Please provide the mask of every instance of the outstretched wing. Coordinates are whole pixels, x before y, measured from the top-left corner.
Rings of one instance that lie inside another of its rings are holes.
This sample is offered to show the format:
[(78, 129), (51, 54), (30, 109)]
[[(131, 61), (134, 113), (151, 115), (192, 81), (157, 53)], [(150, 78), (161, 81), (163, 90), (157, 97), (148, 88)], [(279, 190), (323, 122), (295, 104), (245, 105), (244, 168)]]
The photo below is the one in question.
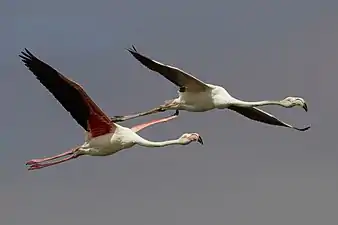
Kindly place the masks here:
[(162, 75), (167, 79), (178, 86), (182, 90), (186, 90), (190, 92), (200, 92), (204, 91), (210, 87), (205, 83), (191, 75), (185, 72), (180, 69), (167, 65), (164, 64), (151, 59), (137, 52), (136, 48), (133, 45), (131, 49), (126, 49), (139, 61), (146, 67), (151, 70), (157, 72)]
[(278, 119), (274, 116), (262, 110), (255, 107), (242, 107), (231, 105), (233, 106), (227, 107), (231, 110), (235, 111), (240, 114), (244, 116), (253, 120), (268, 124), (277, 126), (281, 126), (290, 128), (301, 131), (305, 131), (309, 129), (311, 127), (310, 126), (303, 128), (298, 128), (288, 124)]
[(109, 118), (94, 102), (87, 94), (81, 86), (75, 82), (69, 79), (47, 64), (35, 57), (32, 53), (25, 49), (25, 52), (21, 52), (20, 58), (21, 58), (27, 68), (32, 72), (42, 85), (46, 87), (48, 90), (59, 102), (85, 130), (91, 133), (92, 137), (100, 136), (106, 133), (113, 132), (116, 128), (114, 123), (111, 122)]

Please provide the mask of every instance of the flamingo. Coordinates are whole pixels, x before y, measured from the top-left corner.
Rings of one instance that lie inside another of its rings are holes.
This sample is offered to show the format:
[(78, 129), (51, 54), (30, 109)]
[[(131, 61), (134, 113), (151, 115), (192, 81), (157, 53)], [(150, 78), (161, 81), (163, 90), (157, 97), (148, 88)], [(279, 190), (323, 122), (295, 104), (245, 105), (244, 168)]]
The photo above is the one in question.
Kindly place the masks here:
[[(61, 154), (52, 157), (30, 160), (25, 164), (29, 166), (28, 170), (34, 170), (43, 168), (62, 163), (79, 157), (84, 155), (95, 156), (108, 156), (124, 149), (130, 148), (136, 144), (145, 147), (162, 147), (172, 145), (186, 145), (196, 141), (203, 145), (202, 137), (197, 133), (186, 133), (177, 139), (157, 142), (147, 140), (138, 135), (137, 132), (149, 126), (157, 123), (166, 122), (175, 118), (179, 115), (177, 110), (174, 115), (164, 118), (155, 120), (129, 128), (121, 126), (110, 119), (94, 102), (87, 94), (81, 86), (75, 82), (69, 79), (47, 64), (36, 57), (26, 49), (19, 55), (25, 65), (35, 76), (40, 82), (58, 101), (71, 115), (75, 120), (85, 131), (85, 140), (83, 144)], [(51, 160), (64, 158), (58, 161), (50, 162)]]
[(138, 117), (168, 110), (185, 110), (191, 112), (203, 112), (215, 109), (229, 109), (238, 113), (250, 119), (264, 123), (279, 126), (291, 128), (300, 131), (307, 131), (310, 127), (299, 128), (295, 127), (280, 120), (274, 116), (262, 110), (257, 108), (257, 106), (272, 105), (276, 105), (288, 108), (296, 106), (301, 106), (306, 111), (308, 111), (307, 104), (303, 98), (297, 97), (286, 97), (285, 99), (278, 101), (268, 101), (270, 100), (249, 102), (240, 100), (233, 97), (221, 86), (206, 83), (200, 80), (188, 73), (178, 68), (153, 60), (138, 52), (134, 46), (131, 48), (127, 49), (142, 65), (151, 70), (160, 74), (180, 88), (178, 91), (179, 97), (171, 100), (167, 100), (164, 104), (148, 111), (124, 116), (116, 116), (111, 118), (117, 121), (124, 121)]

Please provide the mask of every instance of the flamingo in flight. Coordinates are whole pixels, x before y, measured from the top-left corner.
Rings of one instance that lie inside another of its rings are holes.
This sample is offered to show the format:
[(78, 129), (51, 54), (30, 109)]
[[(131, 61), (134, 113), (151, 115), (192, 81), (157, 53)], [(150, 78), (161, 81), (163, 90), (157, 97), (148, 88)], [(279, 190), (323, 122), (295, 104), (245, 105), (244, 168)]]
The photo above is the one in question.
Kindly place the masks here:
[(240, 100), (233, 97), (221, 86), (206, 83), (178, 68), (155, 61), (138, 52), (134, 46), (131, 48), (127, 49), (141, 64), (151, 70), (160, 74), (179, 87), (178, 93), (179, 97), (171, 100), (167, 100), (164, 104), (151, 110), (131, 115), (112, 117), (116, 121), (124, 121), (138, 117), (168, 110), (184, 110), (192, 112), (203, 112), (215, 109), (230, 109), (250, 119), (264, 123), (279, 126), (291, 128), (300, 131), (305, 131), (311, 127), (298, 128), (284, 122), (272, 115), (262, 110), (257, 108), (257, 106), (272, 105), (276, 105), (288, 108), (296, 106), (301, 106), (306, 112), (308, 109), (307, 104), (303, 98), (297, 97), (286, 97), (285, 99), (278, 101), (272, 101), (270, 100), (249, 102)]
[[(71, 115), (76, 121), (85, 131), (85, 142), (81, 145), (61, 154), (52, 157), (30, 160), (25, 164), (30, 166), (27, 170), (34, 170), (58, 164), (84, 155), (95, 156), (108, 156), (124, 149), (129, 148), (137, 144), (146, 147), (162, 147), (172, 145), (186, 145), (196, 141), (203, 144), (201, 136), (197, 133), (186, 133), (177, 139), (157, 142), (147, 140), (138, 135), (137, 132), (151, 125), (172, 120), (178, 116), (178, 110), (174, 115), (164, 118), (155, 120), (129, 128), (120, 125), (115, 123), (102, 111), (86, 93), (80, 85), (69, 79), (47, 64), (36, 57), (26, 49), (19, 55), (25, 65), (35, 76), (40, 82), (59, 102)], [(61, 160), (51, 162), (49, 161), (61, 158)]]

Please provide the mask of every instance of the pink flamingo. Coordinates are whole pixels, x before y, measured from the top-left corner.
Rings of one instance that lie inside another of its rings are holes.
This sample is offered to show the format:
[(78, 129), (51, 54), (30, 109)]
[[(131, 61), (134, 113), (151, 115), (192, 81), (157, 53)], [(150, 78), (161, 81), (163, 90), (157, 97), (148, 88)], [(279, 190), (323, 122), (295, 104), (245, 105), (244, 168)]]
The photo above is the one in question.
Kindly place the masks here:
[[(33, 73), (43, 86), (45, 86), (60, 103), (71, 115), (85, 131), (85, 142), (81, 145), (63, 153), (52, 157), (30, 160), (25, 164), (30, 166), (27, 170), (35, 170), (65, 162), (79, 157), (84, 155), (95, 156), (106, 156), (111, 155), (126, 148), (130, 148), (136, 144), (145, 147), (162, 147), (170, 145), (186, 145), (196, 141), (203, 145), (202, 137), (197, 133), (186, 133), (177, 139), (157, 142), (147, 140), (138, 135), (137, 132), (151, 125), (172, 120), (178, 116), (178, 110), (174, 115), (135, 126), (131, 128), (124, 127), (115, 123), (101, 110), (87, 94), (81, 86), (75, 82), (67, 78), (56, 70), (36, 57), (25, 48), (25, 52), (21, 52), (20, 57), (28, 69)], [(49, 161), (60, 158), (64, 159), (52, 162)]]

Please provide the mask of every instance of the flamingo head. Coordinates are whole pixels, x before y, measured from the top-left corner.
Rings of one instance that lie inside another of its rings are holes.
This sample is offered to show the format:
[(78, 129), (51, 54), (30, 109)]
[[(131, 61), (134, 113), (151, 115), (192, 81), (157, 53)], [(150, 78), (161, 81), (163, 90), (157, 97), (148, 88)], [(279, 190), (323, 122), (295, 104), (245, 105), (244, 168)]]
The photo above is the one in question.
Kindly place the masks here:
[(179, 139), (179, 143), (183, 145), (185, 145), (189, 144), (194, 141), (198, 142), (203, 145), (203, 141), (201, 136), (197, 133), (186, 133), (182, 135)]
[(300, 106), (301, 107), (306, 111), (308, 111), (307, 103), (306, 102), (303, 98), (297, 97), (287, 97), (281, 101), (286, 107)]

